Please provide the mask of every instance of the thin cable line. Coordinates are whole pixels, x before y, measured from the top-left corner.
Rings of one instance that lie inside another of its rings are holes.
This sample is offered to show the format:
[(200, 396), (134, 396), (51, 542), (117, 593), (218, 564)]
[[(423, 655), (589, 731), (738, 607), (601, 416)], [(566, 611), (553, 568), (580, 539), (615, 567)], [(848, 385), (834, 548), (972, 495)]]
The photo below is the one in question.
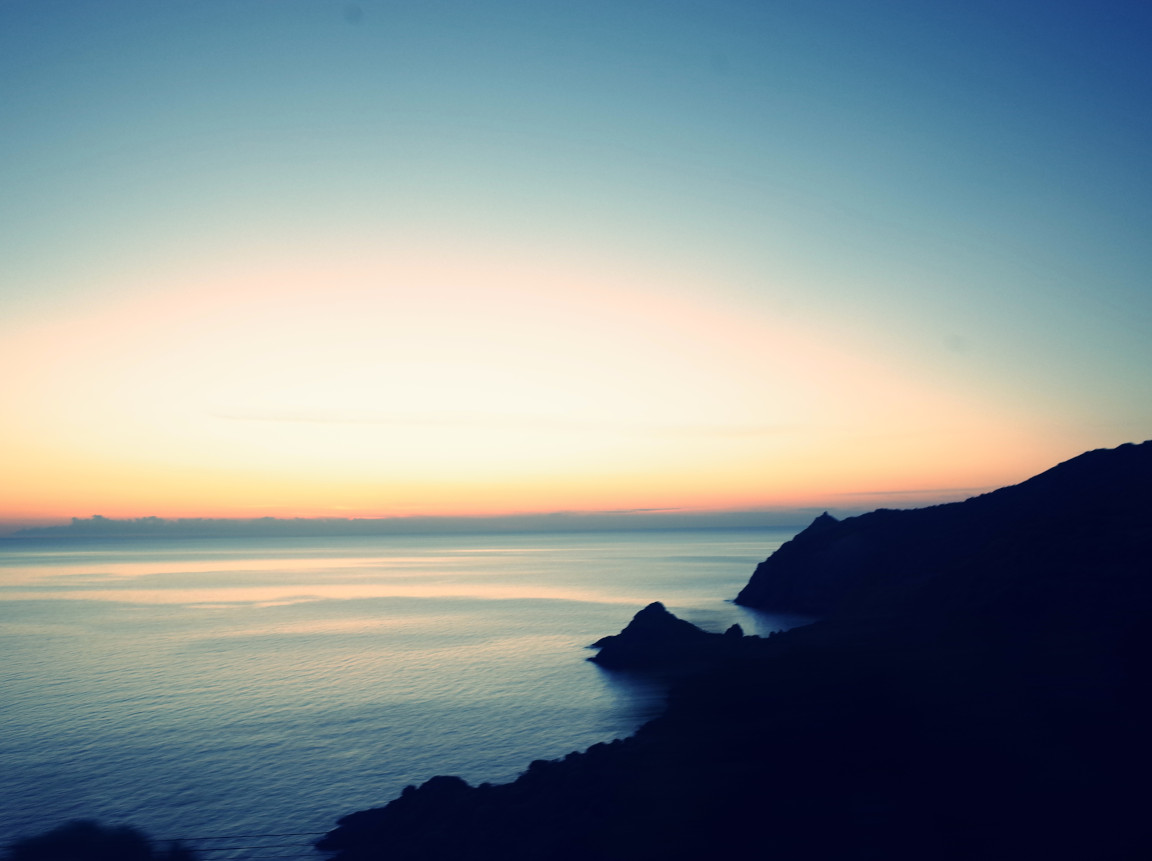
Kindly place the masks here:
[(198, 849), (197, 851), (204, 852), (216, 851), (218, 852), (257, 849), (282, 848), (293, 848), (306, 846), (308, 844), (264, 844), (255, 846), (235, 846), (215, 847)]
[(159, 838), (153, 837), (152, 840), (163, 842), (170, 842), (174, 840), (208, 840), (231, 839), (255, 839), (269, 837), (310, 836), (329, 833), (326, 831), (319, 831), (315, 832), (292, 832), (273, 834), (251, 834), (204, 836), (190, 837), (166, 838)]

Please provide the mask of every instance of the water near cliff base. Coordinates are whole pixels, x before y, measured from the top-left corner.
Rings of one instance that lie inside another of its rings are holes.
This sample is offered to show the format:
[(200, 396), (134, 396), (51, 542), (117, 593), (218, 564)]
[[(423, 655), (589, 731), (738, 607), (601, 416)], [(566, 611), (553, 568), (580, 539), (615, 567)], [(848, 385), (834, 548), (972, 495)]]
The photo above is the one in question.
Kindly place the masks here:
[[(0, 545), (0, 843), (81, 817), (136, 825), (158, 838), (189, 838), (215, 860), (311, 856), (308, 833), (329, 830), (340, 815), (388, 801), (405, 786), (438, 774), (458, 774), (473, 782), (510, 780), (530, 762), (627, 735), (658, 709), (658, 695), (614, 678), (586, 662), (586, 644), (621, 629), (636, 611), (654, 599), (710, 631), (738, 622), (753, 634), (788, 627), (789, 620), (762, 616), (728, 604), (757, 564), (797, 530), (767, 529), (561, 534), (396, 536), (301, 539), (102, 540), (4, 539)], [(227, 835), (279, 835), (287, 837), (213, 841)]]

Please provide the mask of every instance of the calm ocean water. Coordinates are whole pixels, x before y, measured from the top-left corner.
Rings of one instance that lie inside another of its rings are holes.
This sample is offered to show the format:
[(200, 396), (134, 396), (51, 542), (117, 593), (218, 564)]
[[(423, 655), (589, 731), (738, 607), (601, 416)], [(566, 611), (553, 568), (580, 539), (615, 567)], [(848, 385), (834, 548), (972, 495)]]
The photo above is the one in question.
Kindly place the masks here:
[(512, 780), (532, 759), (553, 757), (628, 734), (659, 709), (659, 692), (619, 680), (585, 661), (587, 644), (624, 626), (636, 611), (654, 599), (710, 631), (740, 622), (750, 634), (787, 627), (790, 620), (754, 614), (728, 603), (761, 560), (796, 530), (767, 529), (612, 533), (130, 541), (1, 540), (0, 556), (0, 843), (81, 817), (136, 825), (158, 838), (190, 838), (214, 860), (311, 856), (308, 833), (328, 831), (343, 814), (387, 802), (404, 787), (438, 774), (458, 774), (472, 782)]

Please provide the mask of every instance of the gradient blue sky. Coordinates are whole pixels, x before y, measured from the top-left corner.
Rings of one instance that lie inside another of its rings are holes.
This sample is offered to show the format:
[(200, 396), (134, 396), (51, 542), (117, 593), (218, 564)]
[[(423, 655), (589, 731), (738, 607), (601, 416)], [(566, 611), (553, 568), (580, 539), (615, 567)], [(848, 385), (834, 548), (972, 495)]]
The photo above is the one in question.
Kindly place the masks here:
[(0, 430), (0, 520), (49, 520), (76, 514), (183, 516), (460, 514), (654, 507), (696, 510), (945, 498), (1017, 480), (1086, 449), (1152, 437), (1152, 8), (1129, 2), (203, 2), (62, 2), (0, 1), (0, 356), (7, 384)]

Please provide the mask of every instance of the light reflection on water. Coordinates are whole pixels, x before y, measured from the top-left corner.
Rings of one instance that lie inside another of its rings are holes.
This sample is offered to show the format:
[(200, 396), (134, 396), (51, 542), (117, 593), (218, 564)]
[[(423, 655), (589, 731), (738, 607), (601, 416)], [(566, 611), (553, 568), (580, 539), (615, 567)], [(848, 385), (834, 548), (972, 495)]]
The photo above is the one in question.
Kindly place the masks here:
[(81, 816), (138, 825), (158, 836), (275, 833), (291, 821), (295, 830), (326, 830), (344, 813), (387, 801), (404, 786), (450, 772), (474, 782), (510, 780), (533, 759), (554, 757), (629, 733), (659, 709), (661, 689), (607, 674), (585, 662), (587, 643), (620, 629), (640, 607), (653, 600), (714, 631), (738, 621), (751, 631), (786, 627), (783, 621), (761, 619), (726, 602), (747, 579), (754, 565), (790, 535), (786, 530), (539, 536), (445, 536), (261, 541), (120, 542), (87, 548), (0, 541), (0, 691), (0, 842)]

